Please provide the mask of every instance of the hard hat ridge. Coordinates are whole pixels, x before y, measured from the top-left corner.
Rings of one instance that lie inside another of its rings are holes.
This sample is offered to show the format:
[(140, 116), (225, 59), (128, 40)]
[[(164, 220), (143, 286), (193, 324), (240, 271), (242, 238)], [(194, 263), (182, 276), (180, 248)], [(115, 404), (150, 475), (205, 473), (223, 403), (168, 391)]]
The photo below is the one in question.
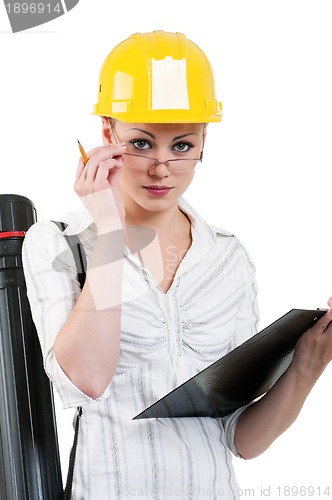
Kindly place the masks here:
[(137, 33), (130, 36), (132, 38), (141, 46), (143, 52), (147, 58), (152, 58), (159, 60), (171, 55), (176, 60), (182, 59), (187, 57), (188, 49), (188, 42), (186, 36), (180, 33), (174, 33), (175, 36), (170, 37), (168, 33), (164, 31), (158, 30), (148, 34), (142, 33)]

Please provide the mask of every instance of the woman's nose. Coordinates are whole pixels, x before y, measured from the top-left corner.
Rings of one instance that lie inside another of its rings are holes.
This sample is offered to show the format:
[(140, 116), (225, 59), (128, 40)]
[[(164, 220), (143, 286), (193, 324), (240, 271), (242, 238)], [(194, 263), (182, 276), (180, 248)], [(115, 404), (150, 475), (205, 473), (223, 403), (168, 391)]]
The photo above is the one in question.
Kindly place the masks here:
[(156, 161), (154, 165), (151, 166), (149, 170), (149, 175), (153, 176), (154, 175), (160, 177), (168, 177), (170, 174), (170, 172), (168, 168), (166, 160), (165, 162), (159, 161)]

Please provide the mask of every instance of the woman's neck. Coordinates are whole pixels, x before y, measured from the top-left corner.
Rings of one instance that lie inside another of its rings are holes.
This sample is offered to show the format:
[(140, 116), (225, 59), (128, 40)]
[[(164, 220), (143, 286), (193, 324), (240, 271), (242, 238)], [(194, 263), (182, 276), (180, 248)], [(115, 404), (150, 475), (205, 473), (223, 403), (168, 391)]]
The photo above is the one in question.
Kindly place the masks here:
[(176, 237), (180, 235), (182, 236), (188, 232), (190, 232), (190, 221), (186, 215), (180, 210), (178, 206), (173, 206), (163, 211), (153, 211), (155, 212), (144, 210), (141, 206), (139, 210), (126, 210), (126, 226), (143, 226), (151, 228), (157, 233), (159, 238), (169, 238)]

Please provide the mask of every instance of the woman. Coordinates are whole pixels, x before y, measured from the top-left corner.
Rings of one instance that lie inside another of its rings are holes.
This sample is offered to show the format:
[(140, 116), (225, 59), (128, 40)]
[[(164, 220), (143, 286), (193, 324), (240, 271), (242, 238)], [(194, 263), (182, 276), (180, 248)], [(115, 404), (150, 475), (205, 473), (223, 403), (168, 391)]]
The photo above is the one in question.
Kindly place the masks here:
[[(64, 408), (82, 406), (73, 488), (73, 499), (121, 499), (133, 496), (155, 500), (171, 497), (196, 499), (209, 498), (238, 498), (230, 451), (235, 455), (250, 458), (262, 453), (296, 418), (309, 392), (332, 357), (332, 308), (298, 342), (293, 361), (283, 376), (264, 397), (222, 419), (198, 418), (131, 420), (142, 410), (255, 333), (258, 319), (254, 267), (244, 247), (231, 233), (209, 225), (182, 197), (194, 177), (195, 167), (202, 160), (207, 123), (221, 121), (221, 107), (215, 98), (211, 68), (203, 52), (182, 34), (153, 32), (133, 35), (116, 47), (105, 60), (100, 76), (98, 101), (94, 112), (102, 117), (103, 145), (89, 152), (86, 164), (80, 158), (75, 183), (75, 190), (84, 204), (81, 211), (65, 215), (62, 219), (68, 225), (63, 235), (51, 221), (41, 221), (32, 226), (25, 239), (23, 255), (29, 300), (41, 343), (47, 372), (59, 392)], [(77, 268), (64, 235), (78, 235), (88, 262), (86, 281), (81, 292), (77, 277)]]

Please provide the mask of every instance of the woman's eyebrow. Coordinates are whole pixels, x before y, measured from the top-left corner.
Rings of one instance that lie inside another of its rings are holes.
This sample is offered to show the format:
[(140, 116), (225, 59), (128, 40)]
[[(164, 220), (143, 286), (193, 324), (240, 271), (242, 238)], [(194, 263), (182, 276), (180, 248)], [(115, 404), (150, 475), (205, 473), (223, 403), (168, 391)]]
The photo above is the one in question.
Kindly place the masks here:
[(156, 140), (156, 137), (151, 133), (142, 129), (138, 128), (129, 128), (131, 129), (127, 129), (127, 131), (134, 130), (136, 130), (144, 133), (148, 135), (155, 140)]
[[(156, 140), (156, 137), (151, 133), (143, 129), (137, 128), (129, 128), (131, 129), (127, 129), (127, 131), (136, 130), (146, 134), (152, 138), (152, 139)], [(195, 136), (199, 135), (193, 132), (191, 132), (189, 133), (184, 134), (177, 136), (176, 136), (172, 139), (172, 143), (173, 142), (188, 136), (191, 135), (197, 135)]]
[(173, 142), (177, 140), (181, 139), (190, 135), (197, 135), (195, 136), (199, 135), (193, 132), (185, 134), (178, 136), (174, 137), (172, 141)]

